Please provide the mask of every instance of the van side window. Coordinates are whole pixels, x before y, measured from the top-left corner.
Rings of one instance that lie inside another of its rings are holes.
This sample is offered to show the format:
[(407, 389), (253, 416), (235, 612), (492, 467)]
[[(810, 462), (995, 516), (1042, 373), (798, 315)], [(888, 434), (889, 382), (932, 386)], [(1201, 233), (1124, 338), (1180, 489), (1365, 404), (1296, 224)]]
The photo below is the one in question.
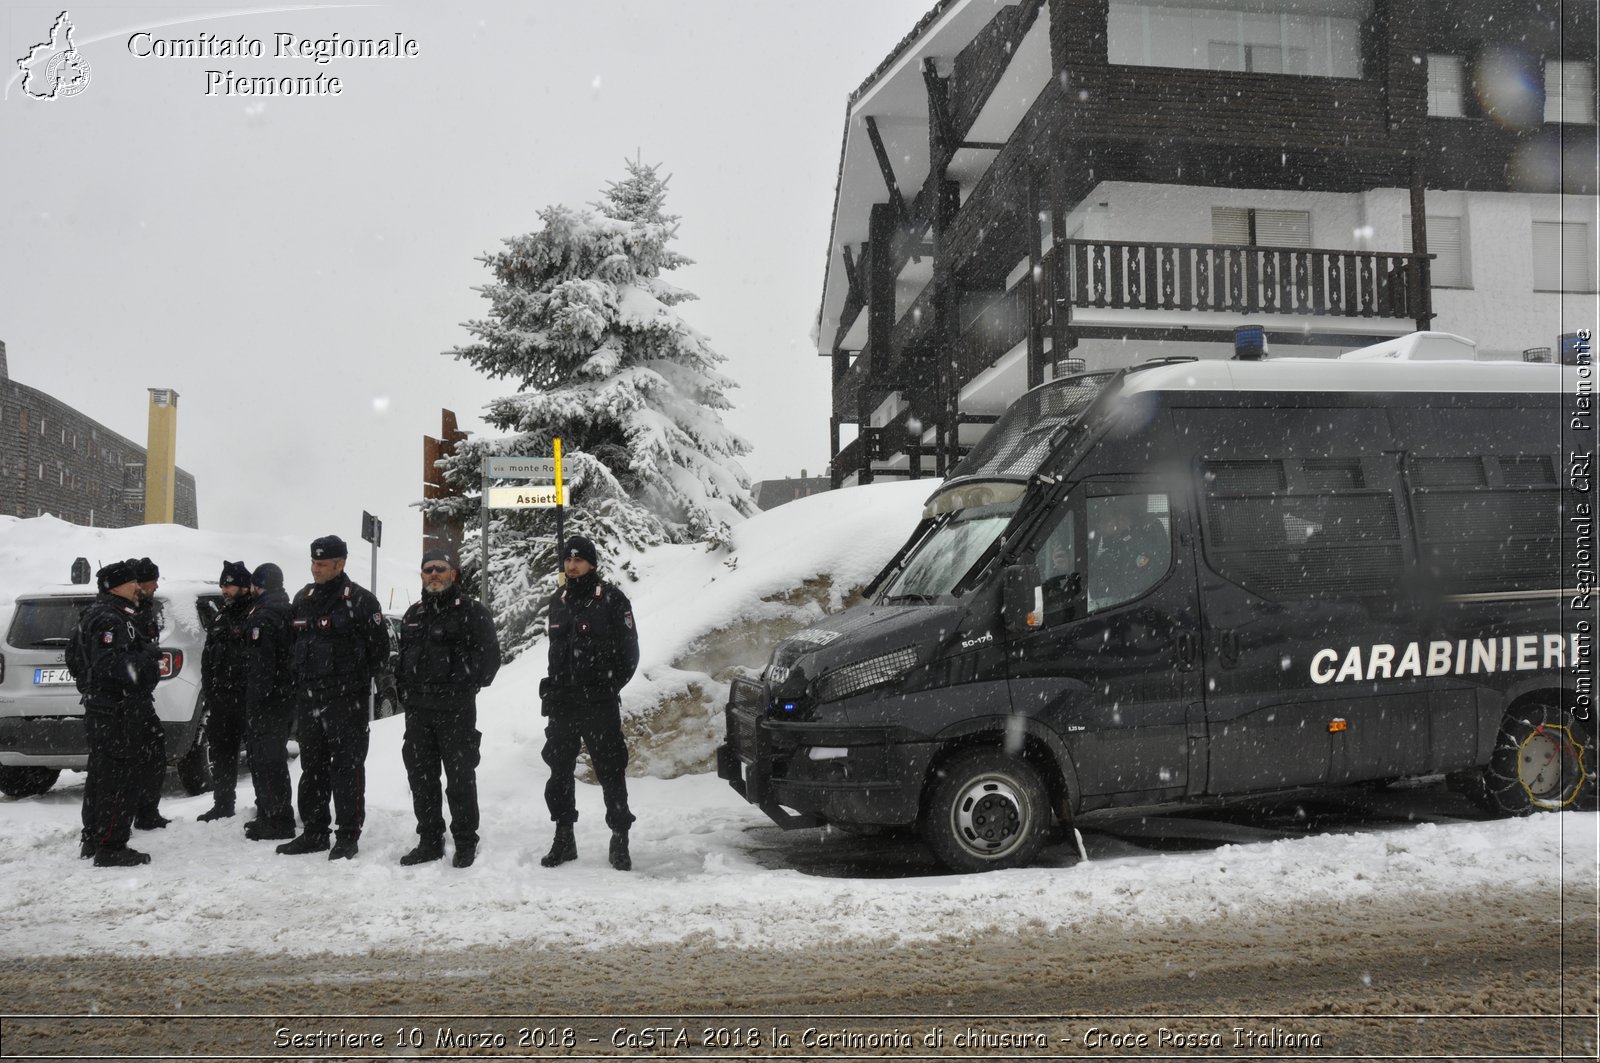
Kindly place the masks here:
[(1204, 552), (1209, 564), (1219, 575), (1267, 599), (1284, 600), (1325, 595), (1374, 595), (1393, 590), (1402, 575), (1403, 556), (1396, 499), (1388, 484), (1394, 477), (1377, 466), (1382, 458), (1333, 458), (1282, 460), (1211, 460), (1202, 462)]
[(1045, 607), (1046, 624), (1053, 624), (1069, 618), (1076, 601), (1081, 595), (1081, 548), (1078, 535), (1083, 521), (1077, 499), (1062, 508), (1059, 516), (1037, 549), (1035, 561), (1039, 571)]
[(1444, 593), (1485, 593), (1556, 589), (1561, 586), (1560, 537), (1562, 489), (1553, 455), (1527, 455), (1406, 458), (1403, 470), (1416, 526), (1422, 572)]
[(1121, 493), (1088, 497), (1086, 510), (1088, 531), (1084, 582), (1089, 612), (1120, 604), (1142, 595), (1167, 575), (1172, 559), (1168, 497), (1163, 493)]

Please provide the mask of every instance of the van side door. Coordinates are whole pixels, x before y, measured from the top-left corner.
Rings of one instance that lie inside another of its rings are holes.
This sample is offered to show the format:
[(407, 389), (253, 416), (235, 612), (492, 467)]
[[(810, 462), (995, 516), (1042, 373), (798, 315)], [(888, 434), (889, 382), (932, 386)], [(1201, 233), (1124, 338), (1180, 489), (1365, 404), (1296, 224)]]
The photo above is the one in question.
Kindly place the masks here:
[(1041, 719), (1063, 739), (1072, 758), (1084, 807), (1182, 797), (1205, 776), (1203, 763), (1194, 767), (1190, 757), (1205, 755), (1199, 712), (1198, 614), (1186, 514), (1168, 486), (1123, 478), (1087, 480), (1072, 490), (1030, 538), (1019, 557), (1039, 567), (1043, 608), (1042, 624), (1011, 639), (1009, 647), (1011, 696), (1014, 711)]
[(1300, 408), (1181, 411), (1180, 420), (1211, 432), (1195, 449), (1201, 532), (1200, 592), (1204, 616), (1205, 698), (1210, 747), (1208, 793), (1226, 795), (1408, 775), (1426, 768), (1430, 741), (1427, 688), (1418, 661), (1405, 658), (1405, 648), (1419, 637), (1419, 622), (1409, 592), (1415, 557), (1401, 496), (1399, 466), (1385, 409), (1333, 403), (1307, 406), (1303, 395)]

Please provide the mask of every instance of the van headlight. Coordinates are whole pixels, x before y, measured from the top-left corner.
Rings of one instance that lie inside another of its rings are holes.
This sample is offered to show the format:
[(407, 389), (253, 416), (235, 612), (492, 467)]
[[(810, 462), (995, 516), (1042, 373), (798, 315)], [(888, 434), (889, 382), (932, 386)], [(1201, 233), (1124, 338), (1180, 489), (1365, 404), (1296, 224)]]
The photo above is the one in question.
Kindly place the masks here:
[(894, 682), (904, 677), (917, 662), (917, 650), (913, 647), (908, 647), (842, 667), (821, 677), (817, 685), (817, 698), (819, 702), (837, 701), (874, 687)]

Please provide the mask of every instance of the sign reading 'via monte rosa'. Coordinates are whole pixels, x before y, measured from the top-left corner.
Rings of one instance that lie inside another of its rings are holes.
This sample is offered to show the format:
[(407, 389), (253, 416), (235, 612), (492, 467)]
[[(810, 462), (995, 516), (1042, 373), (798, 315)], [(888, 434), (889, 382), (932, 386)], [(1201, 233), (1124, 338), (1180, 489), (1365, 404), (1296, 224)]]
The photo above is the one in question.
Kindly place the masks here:
[(513, 456), (487, 457), (486, 475), (495, 478), (523, 478), (533, 480), (543, 480), (553, 482), (556, 474), (556, 466), (554, 457)]

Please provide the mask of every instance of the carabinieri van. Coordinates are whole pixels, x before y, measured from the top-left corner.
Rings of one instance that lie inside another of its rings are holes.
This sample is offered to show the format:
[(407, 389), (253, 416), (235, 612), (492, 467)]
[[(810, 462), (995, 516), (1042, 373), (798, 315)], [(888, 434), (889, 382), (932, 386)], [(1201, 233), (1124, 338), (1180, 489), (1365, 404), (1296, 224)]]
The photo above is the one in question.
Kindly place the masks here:
[(778, 643), (759, 678), (732, 684), (718, 772), (783, 827), (917, 825), (941, 863), (964, 872), (1018, 866), (1034, 858), (1054, 820), (1069, 825), (1100, 813), (1178, 807), (1333, 785), (1441, 774), (1505, 814), (1592, 804), (1595, 757), (1587, 606), (1562, 589), (1564, 524), (1592, 512), (1592, 488), (1568, 483), (1562, 398), (1577, 393), (1575, 370), (1557, 365), (1424, 360), (1428, 345), (1413, 342), (1327, 359), (1174, 362), (1065, 378), (1026, 393), (930, 497), (920, 525), (868, 591), (868, 601)]

